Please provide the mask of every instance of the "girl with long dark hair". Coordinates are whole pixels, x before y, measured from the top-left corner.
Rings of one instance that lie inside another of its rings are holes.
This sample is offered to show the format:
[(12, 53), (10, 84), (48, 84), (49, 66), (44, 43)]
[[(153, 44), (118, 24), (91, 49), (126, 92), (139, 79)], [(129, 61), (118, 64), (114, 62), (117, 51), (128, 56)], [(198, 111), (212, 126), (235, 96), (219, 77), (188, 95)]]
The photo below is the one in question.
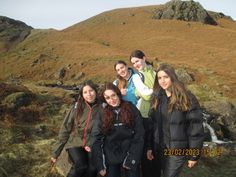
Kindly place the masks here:
[(95, 157), (98, 171), (101, 176), (112, 177), (121, 177), (121, 169), (124, 169), (125, 173), (125, 177), (139, 177), (139, 171), (140, 159), (142, 154), (143, 144), (143, 138), (144, 132), (141, 118), (140, 113), (136, 107), (130, 103), (122, 100), (122, 96), (120, 90), (116, 86), (111, 83), (106, 83), (101, 92), (101, 97), (102, 101), (106, 104), (102, 110), (100, 115), (100, 119), (96, 119), (96, 121), (94, 129), (95, 141), (93, 145), (92, 151)]
[(53, 164), (55, 164), (64, 147), (68, 154), (69, 158), (72, 165), (71, 169), (67, 175), (67, 177), (96, 177), (97, 173), (95, 166), (94, 167), (91, 152), (91, 148), (93, 141), (90, 135), (93, 125), (94, 120), (99, 108), (98, 105), (97, 88), (95, 84), (91, 81), (87, 81), (83, 83), (83, 84), (80, 90), (78, 99), (76, 103), (72, 107), (67, 115), (64, 120), (59, 133), (57, 144), (52, 156), (51, 161)]

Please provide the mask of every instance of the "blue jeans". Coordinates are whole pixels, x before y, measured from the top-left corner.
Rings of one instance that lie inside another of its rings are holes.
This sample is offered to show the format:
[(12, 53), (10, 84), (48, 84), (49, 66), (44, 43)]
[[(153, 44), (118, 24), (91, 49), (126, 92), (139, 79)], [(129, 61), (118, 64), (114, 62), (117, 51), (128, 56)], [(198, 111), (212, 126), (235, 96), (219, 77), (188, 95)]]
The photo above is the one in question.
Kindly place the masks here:
[(122, 164), (118, 164), (116, 165), (109, 165), (107, 171), (107, 176), (105, 177), (119, 177), (123, 176), (126, 177), (140, 177), (140, 169), (138, 164), (137, 167), (135, 169), (131, 169), (129, 170), (122, 167)]

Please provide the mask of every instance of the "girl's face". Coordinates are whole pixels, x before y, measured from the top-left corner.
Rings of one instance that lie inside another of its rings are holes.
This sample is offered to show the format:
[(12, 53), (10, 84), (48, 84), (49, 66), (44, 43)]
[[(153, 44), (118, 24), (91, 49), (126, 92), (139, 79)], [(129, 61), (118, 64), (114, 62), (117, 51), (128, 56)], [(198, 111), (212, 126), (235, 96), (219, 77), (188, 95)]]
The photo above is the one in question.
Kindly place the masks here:
[(93, 103), (94, 102), (96, 98), (96, 94), (95, 90), (90, 87), (90, 86), (87, 85), (83, 87), (83, 91), (82, 94), (85, 101), (89, 103)]
[(103, 95), (106, 101), (110, 106), (115, 107), (119, 106), (120, 104), (120, 100), (117, 94), (112, 90), (105, 90), (104, 95)]
[(131, 58), (131, 63), (132, 63), (134, 68), (139, 71), (142, 71), (146, 65), (145, 60), (145, 58), (141, 59), (134, 57)]
[(122, 64), (117, 64), (115, 68), (117, 73), (117, 74), (123, 78), (127, 78), (129, 76), (128, 67), (125, 65), (121, 63)]
[(163, 71), (159, 71), (157, 74), (158, 80), (158, 82), (162, 89), (167, 90), (169, 89), (172, 84), (171, 78), (170, 78), (168, 74), (167, 76), (167, 73)]

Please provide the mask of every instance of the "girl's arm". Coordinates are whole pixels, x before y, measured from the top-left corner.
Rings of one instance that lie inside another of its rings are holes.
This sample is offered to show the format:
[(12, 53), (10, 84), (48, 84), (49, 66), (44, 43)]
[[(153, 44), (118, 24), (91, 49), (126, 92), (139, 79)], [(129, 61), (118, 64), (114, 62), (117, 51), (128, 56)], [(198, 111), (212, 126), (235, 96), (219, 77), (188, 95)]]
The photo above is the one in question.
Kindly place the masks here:
[(65, 117), (60, 129), (58, 136), (58, 138), (57, 143), (52, 155), (52, 158), (57, 159), (63, 149), (69, 138), (74, 125), (74, 118), (76, 114), (76, 105), (74, 105), (70, 110)]
[(91, 134), (92, 148), (92, 153), (95, 160), (95, 163), (99, 173), (102, 172), (101, 176), (104, 172), (106, 172), (105, 157), (103, 149), (103, 147), (105, 136), (102, 132), (101, 125), (102, 121), (101, 120), (102, 118), (100, 113), (97, 113), (96, 117), (95, 118)]
[[(195, 96), (191, 94), (190, 93), (191, 106), (190, 110), (187, 112), (186, 117), (189, 123), (188, 130), (189, 148), (191, 149), (200, 150), (198, 151), (201, 152), (201, 149), (203, 145), (204, 136), (203, 121), (203, 117), (201, 109), (199, 104)], [(199, 155), (190, 157), (190, 160), (194, 161), (198, 159), (200, 156), (200, 153), (199, 154)]]
[(138, 96), (142, 97), (147, 100), (148, 100), (153, 92), (153, 89), (148, 88), (143, 82), (139, 75), (138, 74), (134, 74), (132, 78), (132, 80), (136, 89), (138, 93)]
[(143, 152), (144, 136), (144, 131), (141, 114), (140, 113), (137, 108), (133, 106), (134, 114), (135, 112), (134, 121), (134, 128), (133, 126), (134, 135), (131, 141), (131, 143), (128, 153), (127, 151), (127, 155), (123, 163), (123, 166), (130, 169), (135, 167), (139, 164), (140, 164), (141, 157)]

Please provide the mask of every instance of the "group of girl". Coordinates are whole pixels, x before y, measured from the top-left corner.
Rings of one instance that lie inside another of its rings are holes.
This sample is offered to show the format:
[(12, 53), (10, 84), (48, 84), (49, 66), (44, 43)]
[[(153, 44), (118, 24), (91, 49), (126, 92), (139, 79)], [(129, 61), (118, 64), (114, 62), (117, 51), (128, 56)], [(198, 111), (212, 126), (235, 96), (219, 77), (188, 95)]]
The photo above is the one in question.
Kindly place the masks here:
[(187, 156), (186, 154), (165, 154), (164, 152), (168, 150), (173, 150), (202, 149), (203, 137), (202, 114), (198, 101), (185, 87), (182, 82), (179, 81), (173, 68), (168, 65), (161, 65), (156, 72), (147, 60), (144, 53), (139, 50), (134, 50), (129, 57), (134, 69), (129, 68), (124, 61), (119, 61), (113, 66), (117, 73), (117, 79), (112, 83), (105, 83), (98, 94), (96, 85), (90, 81), (85, 82), (81, 88), (77, 102), (71, 108), (64, 120), (59, 133), (57, 145), (52, 155), (51, 162), (55, 163), (64, 148), (68, 153), (69, 160), (72, 166), (66, 177), (94, 177), (98, 176), (117, 177), (160, 177), (162, 173), (166, 177), (178, 177), (186, 161), (191, 169), (194, 165), (195, 166), (200, 154)]

